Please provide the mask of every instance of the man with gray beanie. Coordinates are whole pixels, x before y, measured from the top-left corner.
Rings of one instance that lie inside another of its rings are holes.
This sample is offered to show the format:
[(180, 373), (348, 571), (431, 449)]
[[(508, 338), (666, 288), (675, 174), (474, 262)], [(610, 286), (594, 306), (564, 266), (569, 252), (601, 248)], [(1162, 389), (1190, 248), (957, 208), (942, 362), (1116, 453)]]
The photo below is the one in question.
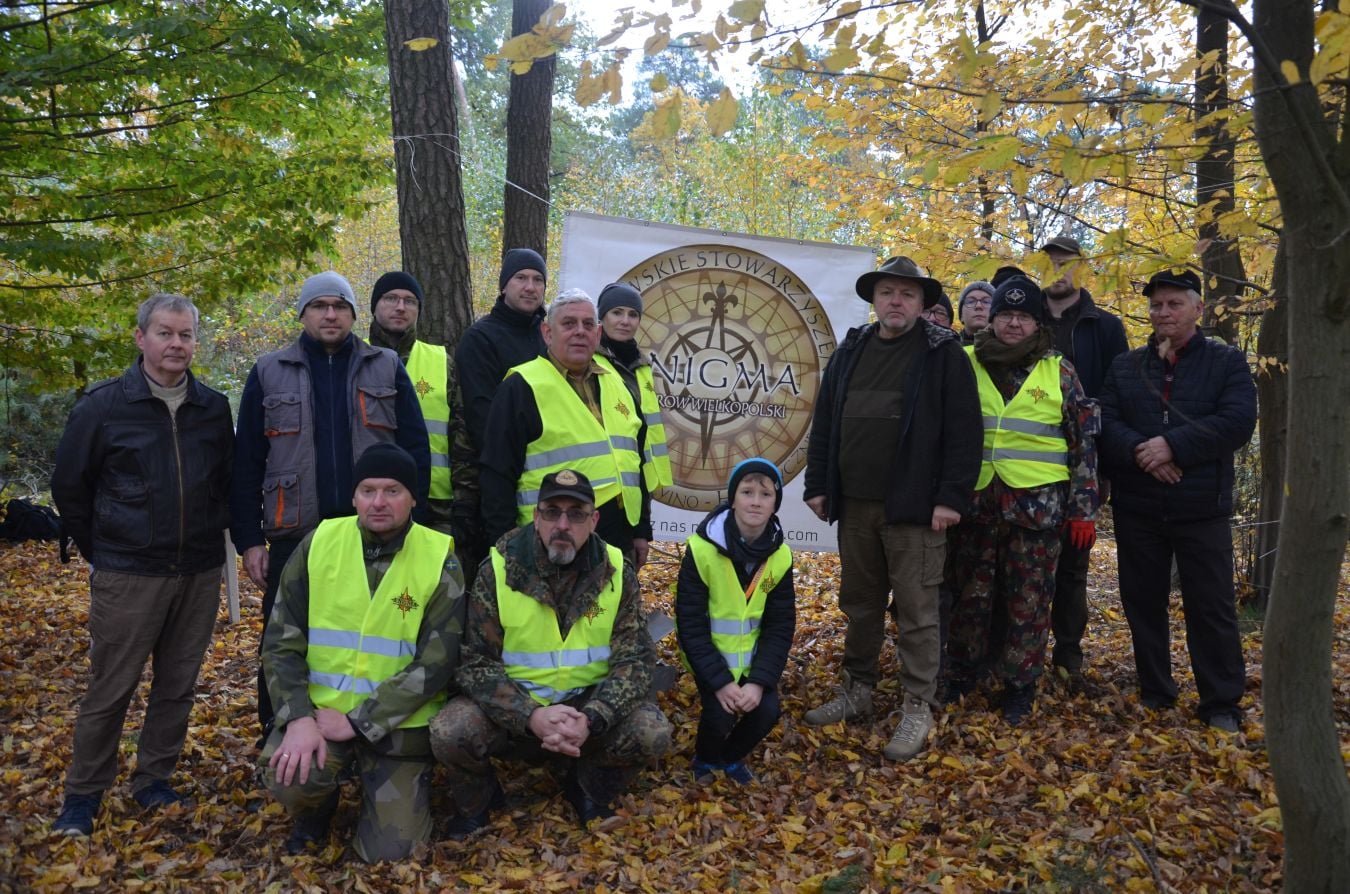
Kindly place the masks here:
[(456, 363), (459, 371), (469, 437), (476, 451), (482, 450), (489, 411), (498, 387), (509, 369), (544, 355), (546, 348), (540, 328), (544, 315), (543, 303), (546, 284), (546, 265), (540, 253), (528, 248), (513, 248), (504, 253), (499, 279), (499, 293), (495, 304), (489, 314), (479, 319), (463, 333), (456, 351)]
[[(332, 271), (309, 277), (302, 285), (296, 311), (303, 330), (293, 345), (260, 357), (249, 374), (241, 399), (236, 432), (234, 473), (230, 498), (231, 535), (252, 581), (264, 590), (263, 617), (271, 614), (283, 568), (302, 538), (326, 519), (352, 515), (353, 461), (376, 443), (396, 443), (413, 457), (418, 474), (416, 495), (420, 517), (427, 500), (430, 472), (428, 436), (413, 385), (394, 351), (368, 345), (352, 333), (356, 312), (353, 290), (345, 278)], [(273, 712), (260, 671), (258, 683), (258, 710), (264, 738), (271, 727)]]

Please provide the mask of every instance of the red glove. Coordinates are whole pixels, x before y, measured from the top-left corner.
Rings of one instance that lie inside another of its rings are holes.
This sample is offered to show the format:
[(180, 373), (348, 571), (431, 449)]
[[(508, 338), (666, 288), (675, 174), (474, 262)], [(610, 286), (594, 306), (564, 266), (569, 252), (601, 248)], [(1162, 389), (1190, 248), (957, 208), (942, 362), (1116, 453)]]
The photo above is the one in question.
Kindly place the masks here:
[(1070, 543), (1078, 550), (1086, 550), (1091, 548), (1096, 540), (1095, 521), (1084, 519), (1071, 519), (1066, 522), (1066, 530), (1069, 536)]

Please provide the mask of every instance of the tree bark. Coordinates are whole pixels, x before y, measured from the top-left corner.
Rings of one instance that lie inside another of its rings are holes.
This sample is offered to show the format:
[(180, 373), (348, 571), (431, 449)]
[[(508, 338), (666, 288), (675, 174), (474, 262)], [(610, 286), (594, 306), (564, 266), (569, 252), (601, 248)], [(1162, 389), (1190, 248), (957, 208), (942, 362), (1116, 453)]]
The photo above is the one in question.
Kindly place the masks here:
[[(464, 199), (462, 190), (455, 85), (448, 5), (444, 0), (385, 0), (386, 39), (390, 77), (390, 100), (395, 151), (399, 225), (403, 268), (421, 282), (424, 294), (418, 325), (421, 340), (453, 347), (472, 320), (470, 267)], [(435, 38), (435, 46), (419, 51), (412, 50), (405, 42), (419, 38)]]
[[(547, 259), (552, 97), (557, 57), (551, 56), (535, 60), (529, 71), (523, 75), (511, 74), (507, 118), (507, 162), (504, 195), (502, 252), (517, 247), (531, 247)], [(512, 36), (528, 33), (551, 4), (551, 0), (513, 0)]]
[(1263, 615), (1268, 609), (1277, 555), (1278, 540), (1284, 504), (1284, 486), (1286, 473), (1288, 398), (1288, 310), (1284, 251), (1277, 252), (1269, 308), (1262, 314), (1257, 344), (1257, 356), (1276, 360), (1280, 366), (1266, 363), (1257, 371), (1256, 380), (1260, 410), (1258, 422), (1261, 476), (1255, 552), (1252, 570), (1253, 603)]
[(1206, 245), (1202, 254), (1204, 310), (1202, 325), (1231, 344), (1237, 344), (1238, 332), (1237, 317), (1232, 312), (1240, 301), (1245, 273), (1236, 238), (1221, 234), (1218, 222), (1219, 216), (1235, 210), (1234, 136), (1224, 120), (1214, 120), (1209, 117), (1230, 107), (1228, 84), (1228, 20), (1222, 13), (1207, 5), (1197, 7), (1196, 53), (1200, 57), (1217, 52), (1215, 62), (1197, 69), (1194, 108), (1197, 138), (1205, 151), (1195, 166), (1197, 201), (1198, 238)]
[[(1337, 131), (1307, 73), (1314, 54), (1314, 4), (1308, 0), (1254, 0), (1252, 30), (1255, 65), (1254, 115), (1258, 143), (1281, 205), (1289, 306), (1289, 431), (1299, 433), (1289, 444), (1286, 492), (1273, 590), (1265, 628), (1263, 685), (1267, 744), (1285, 832), (1285, 891), (1350, 892), (1350, 786), (1332, 713), (1331, 654), (1335, 600), (1350, 520), (1350, 409), (1344, 399), (1344, 372), (1350, 365), (1350, 146)], [(1288, 84), (1280, 73), (1280, 65), (1292, 62), (1301, 74), (1298, 84)]]

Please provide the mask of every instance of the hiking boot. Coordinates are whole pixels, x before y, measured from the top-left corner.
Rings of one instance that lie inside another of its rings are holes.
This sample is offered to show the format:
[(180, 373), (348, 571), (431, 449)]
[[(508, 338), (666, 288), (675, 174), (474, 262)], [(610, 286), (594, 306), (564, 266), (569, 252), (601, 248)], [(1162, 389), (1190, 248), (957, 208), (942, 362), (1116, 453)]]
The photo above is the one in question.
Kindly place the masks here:
[(301, 814), (294, 817), (292, 829), (285, 844), (287, 853), (294, 856), (304, 853), (311, 845), (321, 846), (328, 840), (330, 828), (338, 803), (338, 791), (335, 789), (319, 808)]
[(1011, 726), (1018, 726), (1031, 712), (1034, 700), (1035, 690), (1034, 684), (1029, 686), (1009, 686), (1004, 692), (1002, 699), (1001, 709), (1004, 720)]
[(504, 791), (494, 774), (493, 780), (493, 792), (487, 806), (480, 812), (468, 815), (457, 814), (448, 821), (446, 828), (447, 835), (452, 839), (461, 841), (474, 835), (490, 824), (492, 812), (506, 806), (506, 800)]
[(615, 815), (611, 807), (607, 804), (596, 801), (586, 794), (579, 781), (574, 767), (565, 778), (563, 788), (564, 797), (572, 806), (577, 814), (580, 825), (583, 829), (594, 819), (605, 819)]
[(973, 679), (966, 677), (950, 677), (945, 682), (939, 695), (939, 701), (944, 705), (951, 705), (958, 704), (965, 697), (975, 692), (976, 684)]
[(70, 794), (65, 797), (62, 809), (52, 828), (53, 832), (74, 836), (88, 836), (92, 834), (94, 821), (101, 804), (101, 793), (93, 794)]
[(164, 780), (155, 780), (133, 793), (133, 799), (145, 810), (157, 809), (187, 803), (188, 798), (174, 789)]
[(737, 761), (724, 765), (722, 769), (727, 778), (741, 785), (747, 785), (755, 780), (755, 775), (743, 761)]
[(855, 683), (845, 674), (843, 685), (838, 687), (834, 698), (822, 705), (806, 712), (803, 718), (808, 725), (822, 726), (872, 713), (872, 687), (864, 683)]
[(921, 699), (907, 696), (904, 703), (901, 722), (883, 751), (885, 757), (892, 760), (903, 761), (914, 757), (923, 750), (933, 725), (931, 709), (928, 703)]

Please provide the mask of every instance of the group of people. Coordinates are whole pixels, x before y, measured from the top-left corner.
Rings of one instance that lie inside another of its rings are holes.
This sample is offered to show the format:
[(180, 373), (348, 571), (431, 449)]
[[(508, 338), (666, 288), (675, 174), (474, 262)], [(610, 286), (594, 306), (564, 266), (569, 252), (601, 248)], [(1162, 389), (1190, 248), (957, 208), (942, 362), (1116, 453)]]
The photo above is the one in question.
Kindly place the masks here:
[[(59, 448), (51, 487), (67, 531), (91, 566), (91, 669), (56, 830), (86, 835), (115, 776), (121, 725), (147, 657), (155, 669), (130, 793), (147, 810), (186, 800), (169, 782), (185, 737), (196, 676), (215, 621), (227, 526), (248, 575), (265, 594), (257, 699), (265, 785), (292, 815), (291, 852), (327, 839), (342, 778), (358, 778), (363, 798), (353, 847), (365, 860), (398, 859), (431, 835), (430, 771), (444, 764), (455, 806), (449, 833), (465, 837), (486, 826), (504, 801), (494, 758), (545, 763), (582, 822), (608, 815), (635, 772), (671, 751), (674, 729), (653, 698), (655, 656), (637, 584), (652, 539), (650, 494), (672, 478), (651, 370), (635, 340), (644, 302), (628, 283), (560, 294), (545, 308), (546, 265), (532, 249), (505, 252), (495, 307), (466, 331), (454, 352), (417, 337), (423, 287), (407, 272), (385, 273), (372, 289), (369, 340), (354, 335), (358, 307), (350, 283), (332, 271), (307, 278), (298, 293), (296, 342), (258, 359), (244, 386), (234, 430), (227, 400), (191, 375), (199, 314), (187, 297), (157, 293), (139, 307), (135, 336), (141, 357), (119, 378), (94, 385), (75, 407)], [(1168, 560), (1176, 555), (1204, 720), (1236, 730), (1245, 678), (1233, 606), (1230, 541), (1232, 455), (1254, 426), (1254, 390), (1242, 355), (1199, 334), (1199, 280), (1191, 273), (1159, 273), (1145, 289), (1155, 336), (1131, 353), (1121, 324), (1077, 285), (1082, 250), (1065, 236), (1044, 246), (1061, 277), (1044, 290), (1016, 267), (961, 291), (959, 335), (941, 284), (906, 258), (893, 258), (855, 283), (877, 319), (848, 333), (826, 366), (809, 441), (804, 500), (820, 518), (839, 522), (840, 606), (848, 622), (836, 695), (804, 715), (808, 724), (829, 725), (870, 712), (888, 611), (897, 624), (902, 717), (884, 755), (908, 760), (926, 747), (934, 706), (970, 693), (989, 673), (1003, 682), (1002, 714), (1016, 724), (1030, 711), (1052, 627), (1055, 665), (1081, 675), (1087, 564), (1105, 473), (1115, 500), (1122, 598), (1132, 630), (1143, 703), (1161, 709), (1176, 700), (1167, 640)], [(785, 481), (772, 461), (749, 456), (731, 471), (724, 501), (696, 528), (681, 563), (675, 597), (677, 642), (702, 704), (691, 767), (696, 778), (754, 779), (746, 759), (780, 719), (779, 686), (796, 627), (792, 558), (778, 516)]]

